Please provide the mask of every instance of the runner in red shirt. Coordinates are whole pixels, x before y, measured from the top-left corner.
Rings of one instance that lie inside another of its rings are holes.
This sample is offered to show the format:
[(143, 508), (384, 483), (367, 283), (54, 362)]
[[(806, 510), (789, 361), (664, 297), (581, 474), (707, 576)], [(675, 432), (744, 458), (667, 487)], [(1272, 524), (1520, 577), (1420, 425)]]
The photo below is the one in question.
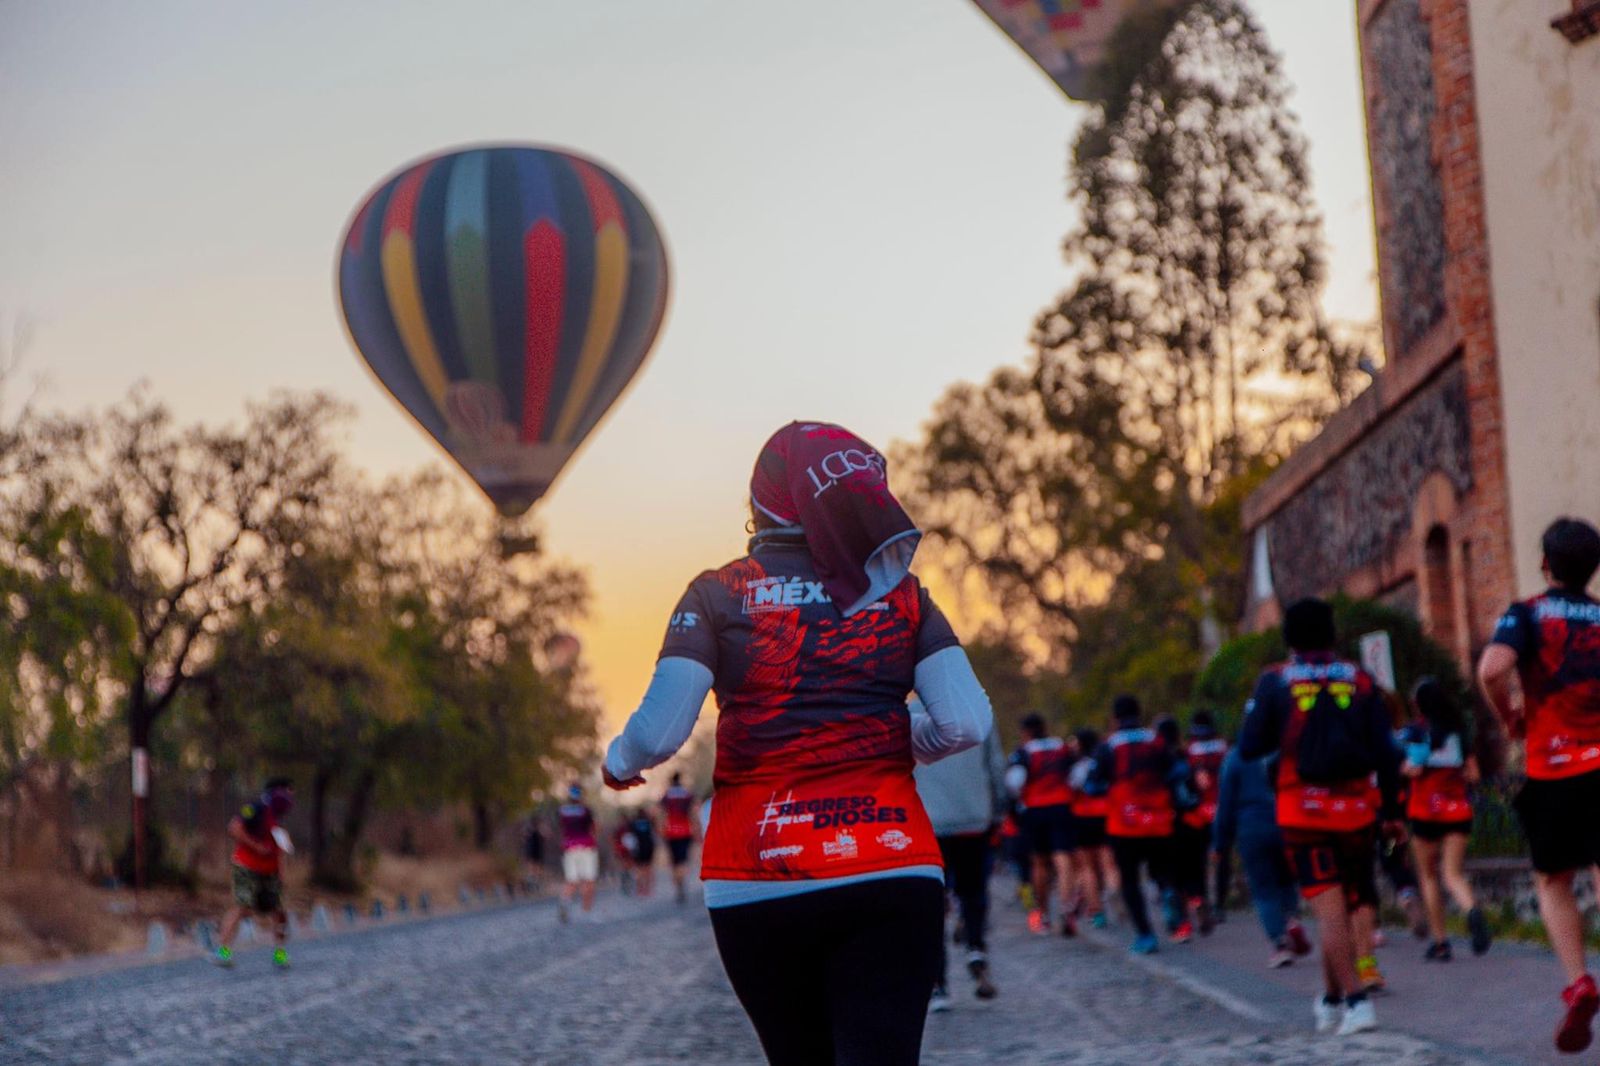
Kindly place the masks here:
[(1077, 931), (1070, 901), (1076, 884), (1073, 873), (1074, 827), (1071, 805), (1073, 796), (1068, 777), (1076, 756), (1075, 743), (1049, 735), (1043, 717), (1035, 713), (1027, 715), (1020, 724), (1024, 743), (1013, 755), (1007, 771), (1007, 785), (1019, 808), (1020, 823), (1031, 853), (1034, 908), (1029, 915), (1029, 927), (1036, 933), (1050, 931), (1049, 892), (1053, 877), (1061, 904), (1061, 934), (1072, 937)]
[[(1579, 1052), (1592, 1042), (1592, 1022), (1600, 1006), (1600, 989), (1586, 967), (1583, 922), (1572, 888), (1576, 872), (1600, 863), (1600, 733), (1600, 604), (1585, 592), (1600, 564), (1600, 533), (1586, 521), (1562, 517), (1542, 535), (1543, 571), (1550, 584), (1546, 592), (1508, 608), (1480, 660), (1478, 674), (1485, 696), (1507, 724), (1512, 737), (1525, 736), (1527, 779), (1515, 802), (1530, 849), (1542, 919), (1569, 983), (1562, 996), (1568, 1010), (1555, 1036), (1560, 1051)], [(1514, 699), (1507, 684), (1514, 673), (1520, 679), (1521, 701)]]
[(1094, 729), (1078, 729), (1074, 735), (1081, 757), (1073, 766), (1068, 777), (1073, 791), (1071, 806), (1074, 822), (1074, 835), (1077, 845), (1076, 860), (1083, 897), (1089, 902), (1091, 926), (1100, 930), (1108, 924), (1105, 908), (1108, 895), (1116, 895), (1120, 888), (1119, 876), (1107, 833), (1108, 800), (1104, 794), (1094, 795), (1087, 790), (1088, 777), (1093, 768), (1093, 755), (1099, 748), (1102, 739)]
[(228, 825), (228, 835), (235, 845), (231, 859), (234, 903), (225, 915), (220, 932), (220, 941), (212, 961), (222, 967), (232, 967), (234, 959), (232, 945), (239, 927), (247, 911), (270, 915), (276, 945), (273, 957), (274, 965), (282, 969), (290, 966), (287, 951), (287, 913), (284, 908), (281, 875), (281, 856), (287, 836), (279, 827), (279, 821), (293, 807), (293, 786), (287, 777), (276, 777), (266, 781), (260, 797), (244, 805)]
[(1317, 1031), (1347, 1035), (1376, 1029), (1377, 1021), (1358, 970), (1357, 945), (1368, 942), (1377, 899), (1374, 871), (1375, 830), (1381, 814), (1385, 832), (1399, 836), (1399, 753), (1394, 746), (1389, 711), (1372, 677), (1362, 667), (1335, 654), (1337, 638), (1332, 607), (1320, 599), (1303, 599), (1286, 608), (1282, 633), (1292, 653), (1291, 660), (1264, 671), (1248, 704), (1238, 747), (1244, 759), (1278, 755), (1276, 777), (1277, 813), (1290, 863), (1319, 927), (1323, 947), (1325, 994), (1313, 1004)]
[(1211, 713), (1200, 709), (1192, 714), (1185, 752), (1199, 803), (1181, 816), (1178, 836), (1188, 871), (1189, 907), (1198, 918), (1201, 935), (1209, 935), (1224, 911), (1231, 870), (1227, 855), (1218, 853), (1216, 857), (1214, 901), (1208, 900), (1205, 894), (1211, 870), (1212, 843), (1219, 792), (1221, 768), (1229, 747), (1227, 741), (1218, 735)]
[(676, 900), (680, 905), (686, 901), (687, 865), (695, 835), (695, 814), (696, 804), (694, 794), (683, 785), (681, 773), (673, 773), (669, 786), (661, 800), (663, 835), (668, 847)]
[(1406, 808), (1415, 865), (1432, 940), (1424, 956), (1426, 961), (1451, 961), (1452, 949), (1446, 933), (1443, 892), (1447, 890), (1467, 918), (1473, 953), (1482, 956), (1490, 947), (1491, 933), (1484, 913), (1478, 906), (1463, 868), (1474, 815), (1467, 790), (1479, 780), (1476, 759), (1467, 749), (1465, 722), (1461, 710), (1440, 681), (1432, 676), (1421, 679), (1412, 692), (1411, 703), (1417, 717), (1403, 732), (1403, 774), (1410, 779)]
[[(642, 772), (667, 760), (688, 740), (706, 694), (716, 692), (718, 711), (714, 798), (701, 861), (706, 903), (727, 975), (773, 1064), (842, 1062), (913, 1066), (918, 1060), (928, 1004), (938, 975), (945, 896), (940, 852), (913, 778), (913, 768), (980, 744), (993, 726), (989, 704), (952, 629), (909, 569), (920, 533), (889, 492), (884, 458), (858, 437), (835, 425), (795, 422), (776, 433), (761, 453), (751, 485), (753, 537), (748, 555), (694, 580), (672, 616), (654, 677), (639, 707), (606, 754), (604, 779), (613, 789), (643, 785)], [(928, 714), (911, 717), (906, 698), (914, 690)]]

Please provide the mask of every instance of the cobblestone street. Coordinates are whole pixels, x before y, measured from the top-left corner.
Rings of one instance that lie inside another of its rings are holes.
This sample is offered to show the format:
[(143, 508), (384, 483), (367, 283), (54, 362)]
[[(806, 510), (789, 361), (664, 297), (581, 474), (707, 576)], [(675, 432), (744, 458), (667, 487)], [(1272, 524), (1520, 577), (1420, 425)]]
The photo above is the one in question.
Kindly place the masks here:
[[(220, 1063), (687, 1063), (714, 1066), (760, 1062), (754, 1036), (724, 980), (703, 909), (609, 897), (603, 899), (596, 923), (558, 924), (553, 905), (535, 904), (400, 924), (295, 944), (293, 972), (275, 973), (264, 950), (243, 951), (234, 972), (218, 971), (198, 957), (0, 992), (0, 1061), (7, 1063), (215, 1064)], [(1390, 1032), (1345, 1041), (1312, 1036), (1303, 998), (1263, 986), (1258, 997), (1246, 986), (1225, 991), (1171, 968), (1134, 963), (1111, 938), (1089, 942), (1027, 936), (1014, 906), (998, 908), (993, 948), (1000, 998), (980, 1004), (958, 973), (955, 1010), (930, 1018), (924, 1061), (931, 1064), (1112, 1064), (1373, 1063), (1432, 1064), (1505, 1061)]]

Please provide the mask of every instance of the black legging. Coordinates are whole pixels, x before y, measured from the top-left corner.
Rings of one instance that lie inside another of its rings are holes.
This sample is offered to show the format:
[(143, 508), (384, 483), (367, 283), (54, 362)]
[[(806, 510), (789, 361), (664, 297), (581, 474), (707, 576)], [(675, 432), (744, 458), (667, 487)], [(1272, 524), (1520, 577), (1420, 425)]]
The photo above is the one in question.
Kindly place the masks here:
[[(966, 946), (972, 951), (986, 952), (985, 934), (988, 914), (988, 877), (990, 870), (989, 842), (986, 833), (939, 837), (938, 841), (945, 866), (947, 887), (956, 897), (964, 929)], [(948, 980), (946, 938), (940, 936), (940, 965), (941, 983)]]
[(1161, 885), (1171, 884), (1170, 860), (1171, 846), (1170, 837), (1123, 837), (1111, 836), (1110, 841), (1119, 871), (1123, 901), (1138, 933), (1144, 937), (1152, 934), (1141, 878), (1141, 866), (1148, 866), (1152, 879)]
[(752, 1022), (771, 1066), (914, 1066), (918, 1061), (928, 1001), (937, 977), (945, 895), (941, 880), (928, 877), (896, 877), (815, 891), (786, 898), (710, 910), (713, 931), (730, 983)]

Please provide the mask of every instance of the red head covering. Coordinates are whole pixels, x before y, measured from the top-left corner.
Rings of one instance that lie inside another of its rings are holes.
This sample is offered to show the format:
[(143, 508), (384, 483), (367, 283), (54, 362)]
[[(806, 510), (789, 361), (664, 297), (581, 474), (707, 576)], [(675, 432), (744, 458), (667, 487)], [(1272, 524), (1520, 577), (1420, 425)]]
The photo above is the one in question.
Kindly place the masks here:
[(751, 495), (753, 505), (775, 521), (803, 528), (813, 563), (827, 593), (846, 617), (887, 594), (905, 578), (921, 534), (888, 489), (885, 459), (871, 446), (839, 425), (796, 421), (780, 429), (763, 447), (752, 478)]

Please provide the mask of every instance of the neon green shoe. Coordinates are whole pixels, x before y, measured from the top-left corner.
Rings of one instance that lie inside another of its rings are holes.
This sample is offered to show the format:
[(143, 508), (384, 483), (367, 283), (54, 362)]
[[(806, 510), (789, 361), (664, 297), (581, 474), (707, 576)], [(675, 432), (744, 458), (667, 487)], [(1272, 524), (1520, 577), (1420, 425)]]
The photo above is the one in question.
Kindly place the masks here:
[(223, 968), (232, 968), (234, 964), (234, 955), (232, 949), (226, 945), (221, 945), (216, 949), (211, 958), (214, 965)]
[(274, 950), (272, 960), (274, 966), (281, 970), (287, 970), (290, 966), (290, 960), (286, 948), (280, 946)]

